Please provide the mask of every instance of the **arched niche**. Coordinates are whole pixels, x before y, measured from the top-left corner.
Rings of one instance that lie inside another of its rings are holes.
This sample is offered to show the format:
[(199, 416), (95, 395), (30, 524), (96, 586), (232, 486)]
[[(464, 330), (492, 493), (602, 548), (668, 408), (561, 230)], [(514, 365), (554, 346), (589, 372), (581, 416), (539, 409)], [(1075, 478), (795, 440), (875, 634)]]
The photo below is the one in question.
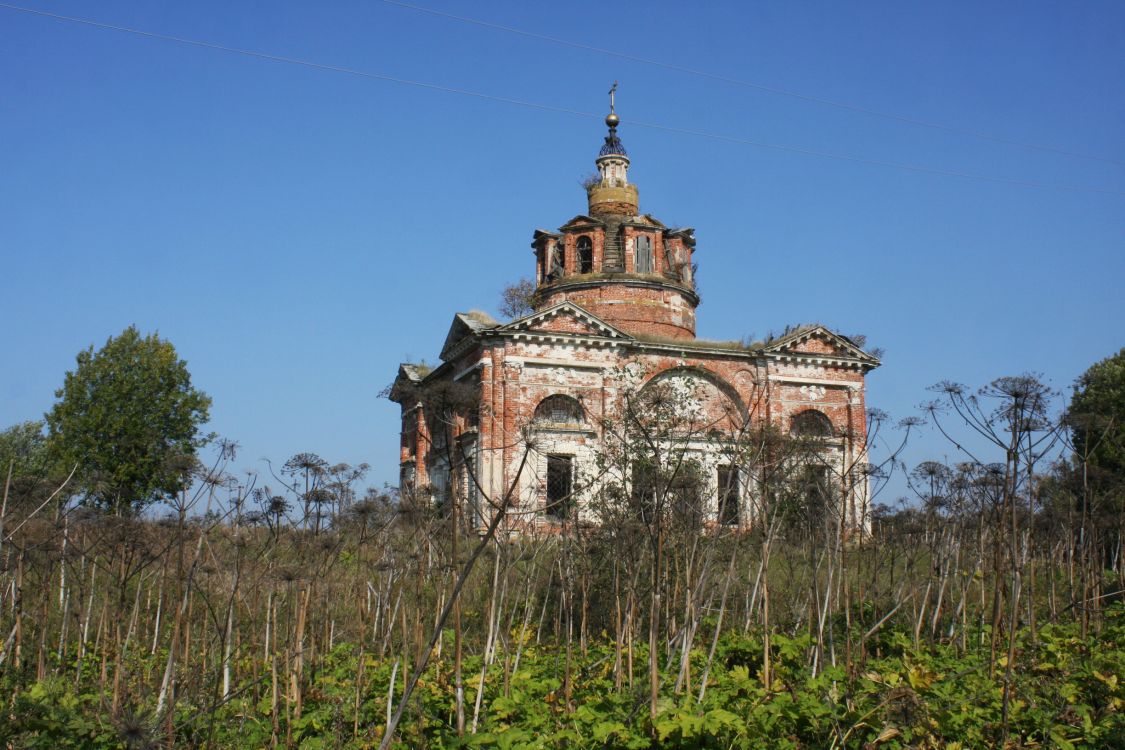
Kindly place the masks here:
[(552, 425), (575, 426), (581, 425), (584, 421), (584, 413), (580, 402), (575, 398), (562, 394), (553, 394), (543, 399), (536, 407), (534, 414), (534, 423), (542, 425)]
[(696, 367), (678, 367), (661, 372), (650, 379), (639, 392), (637, 406), (654, 419), (663, 416), (680, 422), (689, 429), (704, 432), (734, 433), (745, 424), (746, 410), (734, 388), (718, 375), (705, 369)]
[(790, 433), (793, 437), (816, 438), (828, 438), (833, 436), (834, 430), (831, 420), (821, 411), (814, 409), (806, 409), (792, 416), (790, 424)]

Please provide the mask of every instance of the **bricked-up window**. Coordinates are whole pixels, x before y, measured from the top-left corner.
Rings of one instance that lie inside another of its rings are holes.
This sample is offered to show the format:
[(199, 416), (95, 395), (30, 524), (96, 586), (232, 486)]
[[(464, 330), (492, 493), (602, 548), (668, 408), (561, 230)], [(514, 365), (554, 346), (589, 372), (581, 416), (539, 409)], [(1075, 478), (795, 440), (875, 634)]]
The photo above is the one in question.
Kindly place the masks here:
[(587, 274), (593, 272), (593, 252), (592, 243), (589, 237), (583, 236), (577, 240), (577, 272), (580, 274)]
[(810, 409), (793, 416), (791, 423), (791, 434), (796, 437), (832, 437), (833, 429), (830, 419), (823, 413), (814, 409)]
[(635, 240), (635, 272), (639, 274), (649, 274), (654, 273), (652, 241), (648, 235), (638, 235)]
[(546, 497), (545, 511), (548, 515), (557, 519), (564, 519), (568, 516), (573, 503), (573, 457), (568, 455), (547, 455)]
[(535, 421), (540, 423), (563, 424), (579, 424), (583, 422), (582, 406), (575, 398), (559, 394), (546, 397), (537, 407), (535, 413)]
[(734, 526), (740, 525), (739, 486), (739, 474), (737, 468), (729, 465), (722, 465), (717, 468), (718, 492), (718, 520), (720, 524)]

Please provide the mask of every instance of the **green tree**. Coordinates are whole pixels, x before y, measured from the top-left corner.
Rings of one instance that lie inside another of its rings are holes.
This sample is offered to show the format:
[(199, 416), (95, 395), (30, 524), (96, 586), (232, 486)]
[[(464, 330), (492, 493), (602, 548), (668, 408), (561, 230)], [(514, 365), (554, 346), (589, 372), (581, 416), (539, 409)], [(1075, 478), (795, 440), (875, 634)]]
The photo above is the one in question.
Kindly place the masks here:
[(41, 421), (27, 421), (18, 423), (0, 431), (0, 492), (8, 492), (8, 508), (37, 505), (55, 489), (66, 475), (66, 471), (59, 473), (59, 466), (53, 461), (46, 444), (45, 424)]
[(1069, 418), (1075, 450), (1081, 455), (1088, 455), (1090, 464), (1109, 475), (1120, 478), (1125, 477), (1125, 348), (1117, 353), (1093, 365), (1077, 380), (1069, 411)]
[(186, 363), (178, 357), (172, 344), (154, 335), (143, 336), (132, 325), (95, 353), (93, 346), (78, 354), (76, 370), (67, 373), (63, 387), (56, 392), (58, 400), (47, 416), (49, 450), (65, 465), (77, 465), (86, 502), (120, 513), (136, 511), (161, 498), (169, 496), (184, 488), (195, 460), (195, 453), (210, 437), (200, 434), (200, 427), (207, 419), (211, 398), (193, 387)]
[(13, 477), (33, 475), (42, 475), (47, 473), (50, 463), (46, 446), (46, 437), (44, 433), (44, 423), (40, 421), (27, 421), (10, 426), (0, 432), (0, 482), (11, 467)]

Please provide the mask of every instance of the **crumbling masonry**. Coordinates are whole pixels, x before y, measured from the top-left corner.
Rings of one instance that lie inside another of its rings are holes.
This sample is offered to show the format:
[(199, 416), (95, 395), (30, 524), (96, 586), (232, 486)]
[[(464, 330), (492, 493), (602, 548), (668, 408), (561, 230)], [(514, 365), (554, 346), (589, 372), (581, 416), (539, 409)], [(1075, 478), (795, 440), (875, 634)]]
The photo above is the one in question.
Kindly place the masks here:
[[(532, 314), (501, 324), (480, 313), (457, 313), (442, 348), (440, 365), (430, 369), (403, 363), (390, 394), (402, 405), (401, 480), (404, 493), (423, 494), (439, 504), (457, 492), (474, 524), (486, 524), (493, 510), (480, 496), (499, 501), (513, 484), (511, 517), (527, 525), (548, 527), (583, 514), (584, 503), (598, 490), (597, 455), (604, 447), (605, 425), (621, 417), (625, 394), (660, 385), (678, 387), (710, 422), (707, 439), (697, 438), (689, 448), (702, 486), (701, 501), (703, 521), (744, 527), (753, 523), (753, 480), (726, 460), (720, 444), (742, 425), (770, 424), (787, 433), (817, 436), (842, 471), (862, 465), (865, 441), (865, 374), (880, 364), (852, 341), (819, 325), (801, 327), (764, 343), (711, 342), (696, 338), (695, 237), (692, 228), (670, 228), (640, 210), (637, 187), (628, 181), (629, 158), (617, 134), (617, 115), (607, 117), (609, 132), (596, 160), (600, 178), (587, 187), (588, 211), (571, 219), (556, 231), (535, 230), (532, 241), (536, 286)], [(452, 384), (473, 396), (472, 407), (441, 414), (429, 413), (421, 393)], [(866, 480), (850, 489), (849, 525), (866, 526)], [(518, 470), (529, 438), (534, 446), (522, 471)]]

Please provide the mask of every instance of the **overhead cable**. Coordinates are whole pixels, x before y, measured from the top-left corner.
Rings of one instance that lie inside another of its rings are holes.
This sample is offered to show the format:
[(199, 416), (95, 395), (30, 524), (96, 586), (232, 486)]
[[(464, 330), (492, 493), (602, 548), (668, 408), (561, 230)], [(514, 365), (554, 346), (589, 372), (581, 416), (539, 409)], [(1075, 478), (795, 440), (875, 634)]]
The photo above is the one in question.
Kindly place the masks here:
[(846, 102), (829, 99), (769, 85), (609, 49), (425, 7), (397, 0), (381, 0), (383, 3), (442, 18), (581, 50), (722, 82), (817, 104), (920, 127), (938, 130), (1018, 147), (1125, 166), (1125, 162), (1117, 159), (1019, 140), (984, 132), (866, 107)]
[[(454, 94), (526, 108), (601, 120), (601, 115), (565, 107), (522, 100), (363, 70), (224, 45), (202, 40), (164, 34), (87, 19), (18, 6), (0, 2), (0, 8), (77, 24), (248, 57), (417, 87), (428, 90)], [(621, 122), (633, 126), (759, 148), (928, 174), (1042, 189), (1125, 196), (1125, 191), (1069, 184), (1049, 183), (1002, 177), (834, 153), (794, 146), (764, 142), (740, 137), (622, 118)]]

